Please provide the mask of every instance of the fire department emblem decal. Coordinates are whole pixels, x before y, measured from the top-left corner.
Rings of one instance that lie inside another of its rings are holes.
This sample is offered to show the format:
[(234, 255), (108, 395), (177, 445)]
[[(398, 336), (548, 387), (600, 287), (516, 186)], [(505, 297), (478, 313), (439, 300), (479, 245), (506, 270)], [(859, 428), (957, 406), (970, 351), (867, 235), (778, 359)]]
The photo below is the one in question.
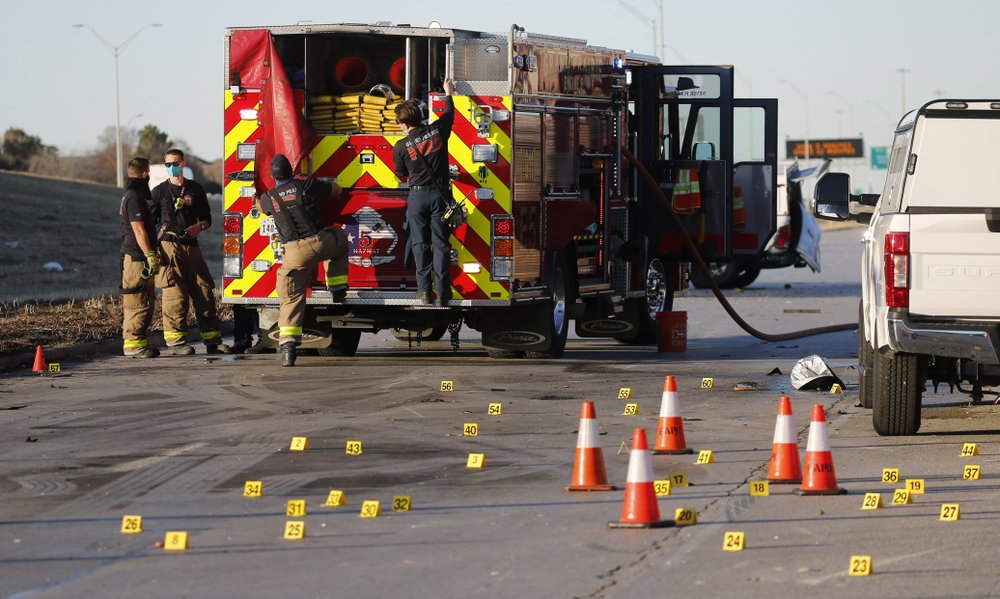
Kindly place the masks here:
[(349, 262), (353, 265), (365, 268), (370, 268), (394, 261), (397, 257), (391, 254), (399, 242), (398, 235), (394, 228), (387, 222), (379, 212), (369, 206), (364, 206), (355, 213), (353, 223), (348, 223), (345, 227), (350, 247)]

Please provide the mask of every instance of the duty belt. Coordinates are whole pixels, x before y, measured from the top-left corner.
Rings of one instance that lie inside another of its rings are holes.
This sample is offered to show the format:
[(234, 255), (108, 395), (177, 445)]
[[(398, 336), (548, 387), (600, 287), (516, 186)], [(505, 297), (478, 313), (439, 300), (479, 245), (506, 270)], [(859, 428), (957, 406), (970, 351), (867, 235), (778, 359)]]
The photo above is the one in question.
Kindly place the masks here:
[(169, 232), (164, 235), (164, 240), (174, 243), (185, 245), (197, 245), (198, 243), (196, 239), (190, 239), (183, 237), (177, 235), (176, 233)]

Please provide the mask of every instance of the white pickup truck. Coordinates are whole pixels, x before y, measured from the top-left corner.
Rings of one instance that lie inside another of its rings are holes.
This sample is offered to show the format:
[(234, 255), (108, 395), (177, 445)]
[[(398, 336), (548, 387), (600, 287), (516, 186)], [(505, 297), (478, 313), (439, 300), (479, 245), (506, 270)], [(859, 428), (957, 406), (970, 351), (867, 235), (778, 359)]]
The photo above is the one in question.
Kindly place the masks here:
[(829, 172), (817, 182), (815, 213), (820, 218), (868, 223), (861, 267), (862, 295), (859, 317), (860, 402), (873, 410), (873, 425), (879, 435), (910, 435), (920, 428), (922, 394), (928, 381), (970, 394), (974, 403), (982, 400), (985, 387), (1000, 385), (1000, 147), (1000, 100), (937, 100), (905, 115), (896, 130), (883, 194), (851, 195), (849, 175)]

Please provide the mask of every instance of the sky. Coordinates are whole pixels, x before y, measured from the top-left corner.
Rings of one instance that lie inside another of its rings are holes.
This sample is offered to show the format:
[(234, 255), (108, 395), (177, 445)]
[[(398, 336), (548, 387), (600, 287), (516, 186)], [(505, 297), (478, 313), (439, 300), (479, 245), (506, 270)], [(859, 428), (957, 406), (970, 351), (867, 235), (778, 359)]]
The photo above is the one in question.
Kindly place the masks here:
[[(514, 3), (503, 9), (461, 1), (420, 2), (393, 0), (362, 2), (341, 0), (278, 2), (137, 3), (112, 0), (97, 2), (42, 0), (15, 3), (9, 0), (0, 4), (0, 131), (17, 126), (70, 156), (96, 148), (98, 136), (115, 121), (114, 57), (89, 30), (71, 25), (88, 24), (117, 46), (149, 22), (163, 27), (145, 28), (119, 56), (121, 124), (137, 128), (151, 123), (184, 143), (187, 150), (209, 161), (223, 156), (223, 39), (227, 26), (386, 21), (424, 25), (435, 19), (445, 27), (506, 32), (514, 22), (532, 32), (588, 39), (591, 44), (655, 54), (651, 21), (659, 13), (659, 0), (627, 0), (644, 18), (636, 17), (617, 0)], [(866, 146), (890, 144), (893, 127), (905, 109), (912, 109), (935, 97), (1000, 97), (1000, 53), (989, 45), (1000, 18), (1000, 3), (989, 0), (955, 0), (946, 4), (915, 0), (838, 0), (834, 2), (711, 0), (684, 2), (664, 0), (665, 64), (734, 64), (737, 96), (779, 98), (779, 140), (804, 137), (807, 125), (810, 139), (863, 136)]]

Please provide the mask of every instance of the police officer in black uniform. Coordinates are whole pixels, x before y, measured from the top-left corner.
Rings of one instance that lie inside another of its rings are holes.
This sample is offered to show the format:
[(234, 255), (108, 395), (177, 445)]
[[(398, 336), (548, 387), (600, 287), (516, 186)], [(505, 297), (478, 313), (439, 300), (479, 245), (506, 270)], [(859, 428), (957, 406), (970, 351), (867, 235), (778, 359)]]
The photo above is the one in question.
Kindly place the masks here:
[(280, 298), (279, 317), (279, 344), (282, 366), (295, 366), (296, 348), (301, 342), (306, 303), (306, 291), (310, 285), (318, 262), (324, 261), (327, 288), (331, 291), (334, 302), (343, 302), (348, 288), (347, 236), (342, 227), (324, 227), (317, 202), (341, 194), (341, 188), (337, 185), (314, 179), (294, 179), (291, 164), (283, 154), (276, 154), (271, 163), (271, 173), (277, 184), (275, 188), (259, 197), (258, 205), (261, 212), (274, 218), (275, 225), (284, 248), (283, 261), (278, 271), (277, 291)]

